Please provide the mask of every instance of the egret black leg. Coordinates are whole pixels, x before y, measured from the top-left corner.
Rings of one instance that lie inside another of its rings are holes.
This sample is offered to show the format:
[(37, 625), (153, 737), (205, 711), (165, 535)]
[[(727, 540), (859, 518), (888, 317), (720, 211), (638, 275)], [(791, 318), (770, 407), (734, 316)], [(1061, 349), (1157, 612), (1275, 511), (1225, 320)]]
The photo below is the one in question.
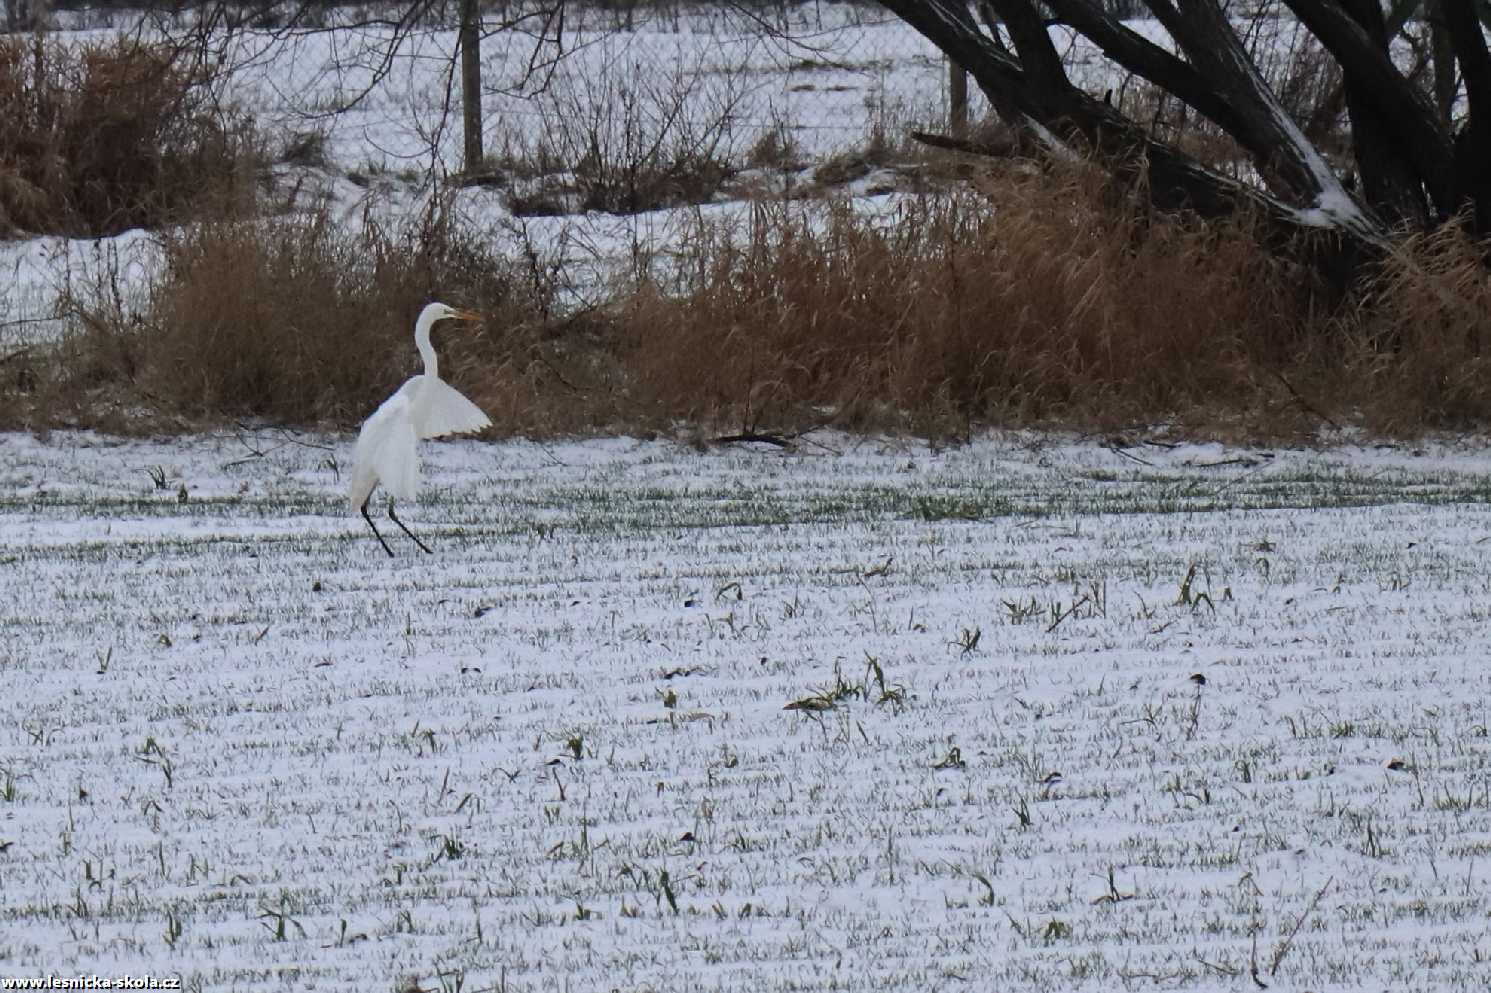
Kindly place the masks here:
[(367, 506), (368, 502), (365, 500), (361, 508), (361, 513), (364, 518), (384, 549), (391, 558), (394, 554), (376, 527), (368, 512)]
[(398, 519), (394, 511), (394, 504), (391, 499), (388, 506), (388, 515), (398, 526), (409, 537), (427, 554), (432, 554), (431, 550)]

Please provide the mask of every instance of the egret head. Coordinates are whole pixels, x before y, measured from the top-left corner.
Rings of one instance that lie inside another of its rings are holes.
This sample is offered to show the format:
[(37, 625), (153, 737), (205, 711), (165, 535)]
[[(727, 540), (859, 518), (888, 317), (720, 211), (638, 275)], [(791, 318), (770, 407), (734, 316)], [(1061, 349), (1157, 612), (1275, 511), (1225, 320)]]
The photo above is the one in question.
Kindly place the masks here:
[(428, 327), (439, 321), (449, 319), (455, 319), (471, 321), (481, 321), (481, 316), (475, 312), (451, 307), (445, 304), (436, 302), (428, 304), (422, 311), (418, 320), (418, 324)]

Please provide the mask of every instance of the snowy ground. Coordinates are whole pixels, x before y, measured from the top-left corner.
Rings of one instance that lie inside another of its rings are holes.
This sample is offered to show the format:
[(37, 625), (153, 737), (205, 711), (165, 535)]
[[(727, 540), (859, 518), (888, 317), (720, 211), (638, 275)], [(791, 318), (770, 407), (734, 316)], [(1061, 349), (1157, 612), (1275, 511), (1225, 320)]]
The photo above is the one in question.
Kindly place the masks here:
[[(0, 979), (83, 973), (181, 976), (192, 990), (717, 990), (1328, 990), (1459, 991), (1491, 987), (1491, 715), (1487, 715), (1491, 451), (1339, 449), (1324, 454), (1081, 444), (1012, 436), (953, 451), (828, 437), (793, 454), (635, 442), (431, 445), (427, 498), (403, 516), (436, 550), (426, 558), (390, 526), (391, 561), (339, 501), (350, 442), (263, 433), (147, 443), (71, 434), (0, 439)], [(894, 24), (863, 22), (883, 46), (788, 51), (685, 21), (621, 41), (589, 45), (556, 95), (651, 59), (743, 91), (737, 152), (780, 123), (819, 155), (940, 106), (946, 73)], [(328, 126), (327, 190), (344, 216), (417, 210), (419, 184), (398, 176), (454, 146), (426, 124), (450, 33), (422, 34), (384, 92)], [(155, 258), (148, 234), (0, 244), (0, 350), (57, 330), (44, 319), (65, 282), (100, 266), (138, 290)], [(698, 214), (528, 219), (526, 237), (561, 252), (578, 288), (600, 286), (639, 256), (672, 251)], [(322, 35), (244, 77), (257, 113), (291, 131), (357, 72), (328, 72)], [(465, 215), (511, 234), (498, 191), (463, 192)], [(488, 119), (525, 134), (548, 119), (494, 93)], [(1076, 73), (1112, 71), (1075, 51)]]
[(181, 976), (192, 990), (538, 990), (1113, 990), (1466, 991), (1491, 985), (1491, 669), (1488, 450), (1340, 448), (1326, 453), (1098, 445), (1012, 435), (955, 450), (827, 437), (795, 454), (620, 440), (565, 444), (431, 444), (426, 498), (402, 515), (436, 550), (425, 557), (399, 534), (390, 560), (340, 502), (349, 441), (261, 434), (144, 443), (68, 434), (0, 437), (0, 977), (88, 973)]

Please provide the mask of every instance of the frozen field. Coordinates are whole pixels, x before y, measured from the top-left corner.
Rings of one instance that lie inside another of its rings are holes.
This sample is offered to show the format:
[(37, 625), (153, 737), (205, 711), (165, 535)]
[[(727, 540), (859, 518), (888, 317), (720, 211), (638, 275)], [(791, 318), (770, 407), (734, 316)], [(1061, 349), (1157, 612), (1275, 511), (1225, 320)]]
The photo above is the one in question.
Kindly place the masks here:
[(1013, 435), (939, 453), (918, 444), (826, 438), (793, 454), (640, 442), (427, 445), (427, 497), (402, 515), (436, 550), (426, 557), (393, 528), (391, 560), (340, 501), (350, 442), (263, 434), (149, 443), (67, 434), (0, 437), (0, 978), (82, 973), (181, 976), (187, 990), (1005, 990), (1480, 990), (1491, 984), (1491, 685), (1490, 454), (1484, 450), (1339, 449), (1324, 453), (1081, 444)]

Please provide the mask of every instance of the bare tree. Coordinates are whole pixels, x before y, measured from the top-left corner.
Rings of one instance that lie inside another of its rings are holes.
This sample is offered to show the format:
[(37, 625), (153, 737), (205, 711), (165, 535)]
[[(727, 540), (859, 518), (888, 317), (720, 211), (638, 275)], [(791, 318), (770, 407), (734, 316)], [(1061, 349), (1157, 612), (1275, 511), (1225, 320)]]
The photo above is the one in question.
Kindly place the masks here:
[[(1053, 150), (1082, 149), (1119, 176), (1143, 178), (1155, 205), (1221, 216), (1247, 206), (1269, 218), (1283, 241), (1298, 244), (1300, 234), (1326, 235), (1334, 262), (1377, 255), (1399, 229), (1426, 230), (1463, 215), (1479, 235), (1491, 237), (1491, 58), (1482, 21), (1489, 21), (1487, 0), (1431, 0), (1434, 58), (1433, 93), (1416, 72), (1404, 73), (1390, 57), (1391, 30), (1423, 4), (1372, 0), (1290, 0), (1262, 5), (1273, 15), (1297, 19), (1338, 72), (1350, 139), (1344, 153), (1329, 154), (1291, 114), (1260, 68), (1230, 5), (1213, 0), (1145, 0), (1141, 6), (1167, 30), (1175, 50), (1156, 44), (1123, 23), (1110, 4), (1087, 0), (985, 0), (981, 24), (964, 0), (882, 0), (882, 4), (921, 33), (973, 76), (999, 115), (1028, 143)], [(1113, 63), (1179, 101), (1236, 144), (1252, 166), (1251, 175), (1237, 178), (1196, 159), (1151, 121), (1124, 112), (1109, 99), (1073, 85), (1051, 36), (1050, 17), (1091, 42)]]

